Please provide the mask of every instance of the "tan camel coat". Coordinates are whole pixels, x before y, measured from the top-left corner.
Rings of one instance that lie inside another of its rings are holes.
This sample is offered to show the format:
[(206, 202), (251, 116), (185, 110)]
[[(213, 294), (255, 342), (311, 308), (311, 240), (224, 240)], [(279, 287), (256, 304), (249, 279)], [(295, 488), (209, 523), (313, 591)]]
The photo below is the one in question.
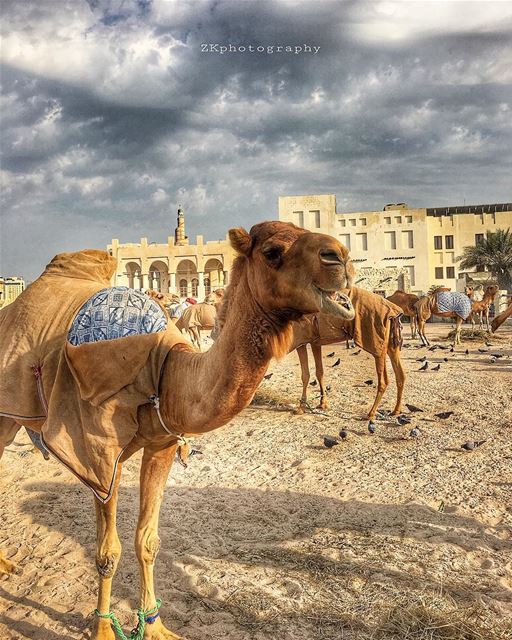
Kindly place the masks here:
[(116, 267), (116, 261), (105, 252), (91, 250), (75, 253), (60, 254), (53, 259), (42, 275), (11, 304), (0, 311), (0, 413), (30, 426), (30, 419), (46, 419), (42, 429), (42, 437), (46, 447), (104, 501), (109, 498), (116, 465), (123, 450), (138, 432), (137, 411), (140, 406), (148, 403), (149, 395), (158, 395), (160, 374), (165, 359), (170, 349), (178, 343), (186, 343), (184, 338), (170, 321), (165, 331), (73, 346), (67, 340), (68, 331), (80, 307), (95, 293), (110, 286), (110, 278)]

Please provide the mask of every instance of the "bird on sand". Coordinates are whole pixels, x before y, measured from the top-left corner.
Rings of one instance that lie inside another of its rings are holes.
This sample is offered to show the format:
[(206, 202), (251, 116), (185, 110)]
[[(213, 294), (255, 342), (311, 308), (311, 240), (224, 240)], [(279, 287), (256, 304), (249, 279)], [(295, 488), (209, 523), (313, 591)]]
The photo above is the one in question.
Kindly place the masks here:
[(373, 380), (371, 379), (367, 379), (369, 380), (365, 380), (364, 383), (365, 385), (369, 386), (373, 384)]
[(489, 349), (482, 348), (478, 348), (478, 351), (481, 353), (485, 353), (489, 351)]
[(356, 356), (360, 354), (362, 350), (360, 348), (359, 350), (351, 354), (351, 355)]
[(323, 443), (326, 448), (331, 448), (338, 444), (339, 444), (337, 440), (333, 438), (328, 437), (324, 437)]
[(443, 358), (444, 363), (445, 362), (448, 362), (448, 358), (444, 357), (446, 358)]
[(371, 421), (368, 424), (368, 430), (370, 434), (374, 434), (376, 430), (375, 422)]
[(329, 358), (334, 356), (335, 354), (335, 352), (332, 352), (326, 355), (328, 356), (325, 357), (329, 357)]
[(423, 362), (427, 361), (427, 356), (423, 356), (423, 357), (416, 360), (418, 362)]
[(465, 355), (469, 355), (469, 349), (466, 349), (465, 351)]
[(310, 383), (310, 386), (316, 386), (317, 382), (316, 380), (312, 380)]
[(446, 419), (450, 417), (455, 412), (451, 411), (446, 411), (448, 412), (442, 412), (435, 414), (434, 413), (435, 417), (437, 417), (441, 419)]
[(402, 414), (397, 416), (397, 422), (402, 426), (406, 425), (411, 423), (411, 419), (407, 416)]
[(332, 389), (331, 385), (327, 385), (325, 388), (327, 392), (331, 391), (331, 387)]
[(454, 348), (455, 347), (451, 346), (450, 351), (450, 353), (453, 353), (454, 352)]
[(440, 364), (439, 364), (436, 366), (432, 367), (432, 371), (439, 371), (440, 369)]
[(420, 408), (414, 405), (410, 404), (406, 404), (407, 409), (412, 413), (418, 412), (422, 412), (424, 411)]
[(460, 446), (462, 448), (467, 451), (471, 451), (480, 446), (486, 442), (487, 441), (484, 440), (480, 441), (468, 441)]
[(333, 368), (339, 365), (341, 361), (341, 360), (339, 357), (332, 366), (332, 368)]
[(423, 371), (427, 370), (429, 365), (428, 361), (425, 361), (424, 365), (421, 367), (420, 367), (419, 371)]
[(345, 440), (348, 436), (348, 432), (345, 430), (340, 430), (339, 435), (339, 437), (343, 440)]
[(420, 434), (420, 432), (418, 428), (414, 428), (409, 432), (409, 436), (413, 438), (417, 438)]
[(273, 373), (271, 373), (266, 375), (265, 374), (264, 379), (269, 380), (273, 375)]

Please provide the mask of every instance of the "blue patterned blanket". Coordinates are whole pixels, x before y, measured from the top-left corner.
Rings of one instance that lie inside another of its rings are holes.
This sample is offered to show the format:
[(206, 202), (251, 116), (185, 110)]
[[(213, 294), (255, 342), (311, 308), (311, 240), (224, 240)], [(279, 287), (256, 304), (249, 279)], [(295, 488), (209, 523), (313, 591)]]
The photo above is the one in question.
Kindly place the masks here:
[(164, 331), (167, 326), (167, 317), (162, 308), (153, 300), (144, 294), (124, 286), (102, 289), (89, 299), (80, 309), (72, 324), (68, 334), (68, 341), (75, 346), (87, 343), (105, 340), (112, 340), (138, 334), (146, 334)]
[(457, 292), (440, 292), (436, 295), (438, 311), (443, 312), (453, 312), (463, 319), (467, 319), (471, 312), (471, 301), (467, 295)]

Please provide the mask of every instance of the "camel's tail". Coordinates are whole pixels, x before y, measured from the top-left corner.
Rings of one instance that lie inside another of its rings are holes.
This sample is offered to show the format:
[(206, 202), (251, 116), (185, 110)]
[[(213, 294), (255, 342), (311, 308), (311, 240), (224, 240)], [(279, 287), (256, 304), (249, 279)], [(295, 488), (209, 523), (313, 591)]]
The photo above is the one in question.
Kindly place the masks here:
[(390, 319), (391, 326), (390, 327), (390, 335), (391, 345), (396, 348), (401, 348), (403, 343), (401, 315), (399, 315)]

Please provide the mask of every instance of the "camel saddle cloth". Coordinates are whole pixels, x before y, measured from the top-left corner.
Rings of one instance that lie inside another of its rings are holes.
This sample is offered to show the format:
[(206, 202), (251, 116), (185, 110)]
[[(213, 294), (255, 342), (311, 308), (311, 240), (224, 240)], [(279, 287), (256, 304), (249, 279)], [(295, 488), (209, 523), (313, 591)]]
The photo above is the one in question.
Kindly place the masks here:
[(139, 292), (123, 287), (110, 288), (110, 280), (116, 269), (116, 261), (107, 253), (96, 249), (59, 254), (52, 260), (43, 273), (12, 303), (0, 311), (0, 415), (11, 417), (21, 424), (30, 424), (30, 420), (45, 420), (41, 432), (44, 445), (104, 502), (110, 498), (118, 461), (123, 451), (138, 432), (137, 411), (153, 395), (158, 395), (161, 371), (169, 351), (178, 343), (189, 344), (155, 301)]
[(457, 292), (439, 292), (435, 294), (437, 310), (442, 313), (453, 312), (464, 320), (466, 320), (471, 313), (471, 299), (465, 294)]
[[(298, 328), (296, 333), (300, 344), (301, 322), (314, 323), (312, 332), (315, 337), (314, 341), (323, 344), (330, 344), (341, 341), (352, 339), (356, 345), (375, 356), (381, 356), (385, 354), (386, 348), (386, 337), (390, 320), (396, 319), (397, 339), (401, 344), (401, 333), (400, 318), (403, 313), (401, 308), (381, 296), (357, 287), (344, 291), (350, 299), (355, 311), (355, 316), (353, 320), (345, 320), (329, 314), (323, 313), (307, 316), (297, 322)], [(301, 345), (295, 344), (293, 348)]]

